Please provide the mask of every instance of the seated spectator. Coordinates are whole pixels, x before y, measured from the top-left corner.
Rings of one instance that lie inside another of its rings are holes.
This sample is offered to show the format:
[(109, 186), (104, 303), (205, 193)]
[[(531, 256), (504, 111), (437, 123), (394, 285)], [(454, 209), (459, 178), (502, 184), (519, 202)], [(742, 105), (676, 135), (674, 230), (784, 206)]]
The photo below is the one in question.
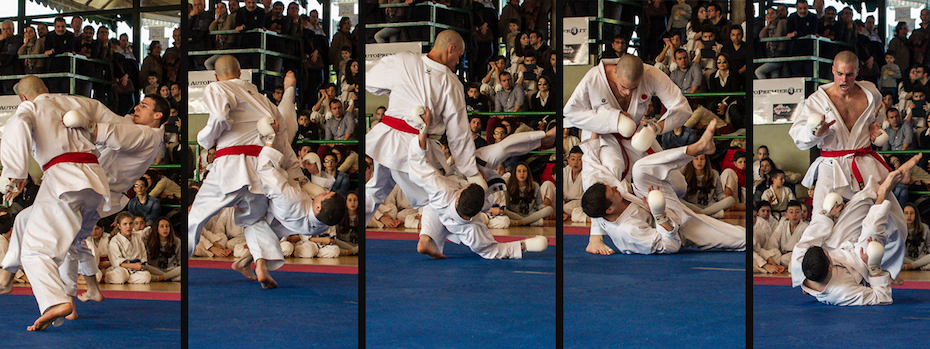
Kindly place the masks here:
[(544, 225), (543, 219), (555, 212), (551, 206), (544, 206), (542, 193), (538, 184), (534, 181), (530, 175), (530, 171), (527, 165), (520, 163), (515, 168), (514, 173), (507, 182), (507, 191), (508, 203), (505, 211), (507, 215), (511, 220), (511, 226), (520, 226), (525, 225), (540, 226)]
[(347, 140), (352, 139), (355, 131), (356, 123), (355, 116), (350, 112), (345, 112), (342, 106), (342, 102), (338, 100), (332, 100), (330, 103), (330, 112), (332, 113), (333, 117), (327, 120), (325, 124), (325, 140)]
[(930, 229), (927, 224), (923, 223), (920, 217), (919, 212), (914, 204), (908, 203), (903, 208), (904, 213), (907, 225), (906, 253), (902, 270), (930, 269), (926, 266), (930, 265), (930, 234)]
[(882, 150), (908, 150), (914, 142), (914, 132), (913, 127), (909, 121), (902, 121), (897, 109), (892, 108), (887, 110), (886, 115), (889, 122), (889, 127), (883, 130), (888, 134), (888, 141), (882, 148)]
[(340, 248), (340, 255), (357, 255), (359, 251), (359, 239), (357, 227), (359, 223), (358, 208), (359, 199), (357, 193), (353, 190), (346, 195), (347, 214), (341, 223), (336, 226), (330, 234), (333, 238), (333, 243)]
[(676, 51), (680, 49), (682, 40), (681, 38), (682, 34), (679, 32), (668, 32), (666, 38), (663, 38), (665, 45), (661, 52), (656, 58), (656, 62), (655, 67), (667, 74), (670, 74), (670, 72), (678, 69), (678, 65), (675, 61), (674, 55)]
[(347, 62), (347, 71), (340, 77), (340, 88), (341, 94), (339, 98), (346, 106), (346, 110), (355, 113), (354, 106), (354, 101), (357, 100), (359, 65), (357, 61), (352, 59)]
[[(745, 206), (747, 202), (745, 186), (746, 184), (745, 176), (746, 162), (746, 153), (740, 149), (734, 155), (732, 167), (726, 167), (721, 174), (721, 182), (723, 186), (725, 195), (736, 198), (736, 206)], [(744, 210), (744, 207), (739, 207)]]
[(328, 82), (322, 84), (319, 91), (320, 96), (316, 104), (312, 107), (311, 120), (321, 125), (332, 117), (332, 113), (329, 111), (332, 101), (337, 100), (336, 86)]
[[(731, 58), (726, 54), (722, 53), (717, 55), (716, 59), (717, 69), (707, 81), (707, 92), (720, 92), (731, 93), (743, 91), (743, 76), (737, 71), (731, 68)], [(709, 98), (708, 108), (713, 110), (717, 116), (729, 121), (735, 124), (734, 128), (742, 128), (745, 112), (744, 99), (740, 96), (727, 96), (719, 97)]]
[[(743, 39), (744, 35), (742, 27), (738, 26), (732, 26), (727, 32), (729, 35), (729, 40), (719, 52), (722, 54), (726, 54), (729, 62), (729, 67), (740, 76), (745, 73), (748, 60), (748, 50), (744, 44)], [(719, 61), (719, 53), (717, 57)], [(717, 67), (719, 70), (719, 62)]]
[[(215, 18), (211, 23), (209, 27), (209, 31), (220, 31), (233, 30), (236, 26), (236, 13), (239, 8), (239, 1), (229, 1), (228, 11), (226, 4), (220, 1), (216, 3), (215, 13), (214, 11)], [(236, 34), (221, 34), (216, 35), (215, 44), (217, 50), (226, 50), (236, 48), (236, 43), (237, 39)], [(214, 62), (222, 55), (214, 55), (205, 60), (205, 67), (209, 70), (214, 70)]]
[[(778, 221), (771, 213), (771, 204), (767, 201), (759, 201), (754, 204), (754, 207), (758, 207), (758, 218), (768, 229), (770, 231), (777, 227)], [(763, 241), (768, 241), (769, 234)]]
[(146, 220), (149, 225), (154, 225), (156, 219), (160, 214), (161, 202), (156, 198), (148, 196), (148, 185), (145, 179), (141, 179), (136, 181), (133, 187), (136, 196), (127, 204), (127, 211), (131, 214), (140, 214), (145, 216)]
[(675, 52), (675, 61), (678, 65), (678, 69), (670, 72), (669, 76), (675, 85), (679, 87), (682, 93), (691, 93), (702, 92), (703, 82), (704, 77), (699, 66), (696, 64), (692, 64), (687, 51), (680, 49)]
[[(694, 45), (688, 51), (693, 58), (693, 62), (697, 64), (703, 71), (704, 76), (708, 76), (713, 73), (716, 69), (714, 60), (717, 54), (721, 51), (723, 46), (721, 44), (717, 43), (715, 31), (713, 26), (707, 25), (702, 30), (701, 40), (694, 42)], [(682, 64), (676, 60), (676, 63)]]
[(524, 88), (525, 91), (531, 92), (537, 90), (537, 80), (543, 69), (538, 64), (535, 56), (530, 55), (524, 58), (524, 62), (519, 66), (520, 76), (519, 82)]
[(156, 227), (156, 233), (149, 233), (145, 241), (145, 246), (148, 256), (145, 268), (152, 276), (152, 282), (170, 281), (179, 282), (181, 273), (181, 241), (175, 233), (171, 223), (166, 217), (159, 217)]
[(488, 97), (480, 92), (481, 85), (477, 83), (470, 83), (466, 92), (466, 111), (470, 113), (475, 112), (489, 112), (491, 107), (491, 102)]
[(876, 110), (876, 114), (882, 121), (882, 128), (888, 127), (887, 120), (885, 120), (885, 115), (887, 110), (891, 108), (896, 108), (897, 102), (896, 93), (882, 93), (882, 99), (881, 104)]
[(792, 200), (786, 203), (787, 210), (784, 217), (773, 230), (771, 235), (764, 246), (760, 255), (771, 263), (789, 268), (791, 261), (792, 251), (809, 224), (803, 222), (801, 214), (801, 203), (795, 200)]
[(772, 205), (772, 212), (778, 214), (784, 213), (787, 209), (788, 202), (796, 199), (794, 192), (784, 185), (786, 181), (784, 172), (778, 169), (775, 169), (771, 171), (769, 182), (769, 187), (762, 194), (761, 200), (770, 202)]
[[(776, 9), (770, 7), (766, 9), (765, 22), (765, 26), (759, 34), (759, 38), (784, 37), (787, 33), (787, 23), (786, 19), (778, 18)], [(778, 78), (782, 77), (783, 62), (769, 62), (761, 65), (755, 70), (756, 79)], [(765, 49), (764, 56), (766, 58), (782, 57), (787, 55), (787, 44), (782, 41), (777, 42), (764, 42)]]
[(724, 189), (718, 172), (710, 167), (705, 155), (699, 155), (681, 169), (687, 184), (687, 192), (683, 198), (682, 202), (687, 206), (696, 212), (711, 215), (720, 218), (723, 216), (723, 211), (735, 204), (735, 199), (728, 197), (724, 194)]
[(506, 59), (502, 56), (493, 56), (488, 63), (489, 66), (487, 75), (482, 79), (481, 83), (480, 92), (485, 95), (489, 96), (493, 98), (495, 96), (496, 92), (502, 89), (499, 79), (500, 74), (507, 70)]
[(312, 121), (309, 111), (302, 110), (298, 113), (297, 126), (297, 133), (294, 139), (294, 144), (295, 148), (299, 144), (298, 142), (306, 140), (321, 140), (321, 132), (320, 127), (317, 123)]
[(499, 78), (502, 88), (502, 89), (495, 94), (495, 112), (518, 112), (523, 109), (523, 105), (526, 99), (522, 86), (514, 83), (513, 79), (510, 73), (505, 71), (500, 73)]
[(571, 134), (572, 128), (563, 128), (562, 137), (562, 141), (563, 153), (566, 159), (570, 156), (570, 152), (572, 149), (580, 144), (580, 140), (578, 137)]
[(419, 229), (419, 222), (422, 209), (413, 208), (410, 204), (402, 190), (396, 185), (383, 203), (379, 206), (373, 217), (372, 221), (368, 223), (367, 227), (380, 228), (390, 228), (405, 227), (413, 229)]
[(162, 202), (172, 202), (177, 203), (181, 196), (181, 186), (167, 177), (162, 175), (157, 171), (153, 170), (149, 170), (142, 176), (152, 182), (148, 195), (152, 197), (157, 198)]
[(477, 149), (488, 145), (488, 143), (485, 139), (481, 134), (482, 130), (482, 118), (477, 115), (471, 115), (469, 125), (472, 137), (474, 141), (476, 150)]
[(581, 207), (581, 198), (584, 192), (582, 184), (581, 171), (583, 166), (582, 159), (582, 151), (580, 147), (576, 146), (571, 149), (567, 158), (568, 166), (564, 167), (562, 172), (563, 180), (563, 221), (571, 219), (572, 222), (589, 222), (590, 220), (584, 213)]
[(375, 111), (370, 121), (369, 129), (373, 128), (376, 125), (381, 122), (382, 118), (384, 115), (386, 111), (386, 107), (382, 106), (379, 106)]
[[(401, 41), (402, 29), (401, 27), (386, 27), (377, 31), (374, 36), (377, 43), (385, 43)], [(406, 9), (402, 7), (392, 7), (384, 9), (386, 23), (398, 23), (406, 21)], [(398, 4), (405, 3), (407, 0), (378, 0), (378, 4)]]
[(335, 183), (332, 185), (331, 190), (340, 194), (345, 195), (348, 193), (349, 187), (349, 179), (347, 175), (337, 169), (337, 165), (338, 159), (334, 154), (330, 153), (323, 158), (323, 165), (324, 171), (335, 179)]
[(681, 126), (669, 132), (665, 133), (660, 136), (660, 142), (663, 149), (671, 149), (692, 144), (698, 140), (697, 135), (695, 131), (685, 126)]
[(118, 234), (112, 235), (108, 249), (111, 266), (105, 274), (106, 282), (112, 284), (122, 284), (126, 283), (137, 284), (146, 284), (152, 281), (151, 273), (146, 270), (144, 265), (147, 260), (147, 252), (145, 248), (145, 237), (149, 232), (151, 228), (140, 231), (132, 231), (132, 216), (128, 213), (123, 212), (118, 214), (115, 221), (118, 225)]
[[(97, 283), (103, 282), (105, 272), (111, 265), (109, 257), (109, 248), (110, 234), (105, 231), (101, 221), (98, 220), (93, 229), (90, 236), (86, 239), (86, 243), (98, 264), (98, 270), (96, 274)], [(3, 252), (0, 252), (0, 256), (2, 256)]]
[(331, 152), (337, 156), (338, 162), (338, 170), (347, 174), (355, 174), (359, 168), (358, 161), (358, 154), (354, 151), (350, 150), (347, 146), (340, 144), (332, 148)]
[(550, 87), (549, 78), (545, 76), (539, 76), (536, 86), (539, 90), (534, 94), (530, 100), (529, 110), (534, 112), (539, 111), (549, 111), (553, 112), (557, 111), (556, 108), (555, 103), (549, 103)]

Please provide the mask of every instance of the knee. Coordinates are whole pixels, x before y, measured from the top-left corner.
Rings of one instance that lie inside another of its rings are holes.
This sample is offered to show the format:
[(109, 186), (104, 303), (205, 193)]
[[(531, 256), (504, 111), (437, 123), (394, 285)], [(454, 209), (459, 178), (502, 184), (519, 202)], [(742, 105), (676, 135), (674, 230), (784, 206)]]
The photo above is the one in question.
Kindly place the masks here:
[(119, 267), (115, 267), (110, 269), (110, 270), (106, 272), (105, 277), (106, 283), (111, 284), (125, 284), (129, 276), (128, 272), (125, 268)]
[(294, 252), (295, 257), (302, 258), (312, 258), (317, 256), (318, 248), (316, 244), (311, 242), (304, 242), (299, 244), (295, 247)]
[(337, 258), (340, 254), (340, 250), (338, 246), (334, 245), (328, 245), (319, 249), (317, 256), (320, 258)]
[(294, 251), (294, 245), (289, 242), (285, 241), (280, 243), (280, 244), (283, 254), (284, 257), (288, 257), (292, 255)]

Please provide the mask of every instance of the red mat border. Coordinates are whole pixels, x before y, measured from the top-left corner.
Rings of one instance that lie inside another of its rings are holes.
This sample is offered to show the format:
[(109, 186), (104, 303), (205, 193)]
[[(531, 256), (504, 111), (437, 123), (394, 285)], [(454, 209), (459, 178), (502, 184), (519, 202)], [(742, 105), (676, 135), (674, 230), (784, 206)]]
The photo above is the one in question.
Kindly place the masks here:
[[(118, 299), (147, 300), (166, 301), (181, 301), (181, 294), (176, 292), (162, 292), (140, 291), (107, 290), (106, 290), (102, 290), (103, 295), (107, 298)], [(32, 288), (30, 287), (15, 287), (11, 293), (11, 294), (20, 295), (33, 295)], [(78, 295), (82, 294), (87, 291), (79, 290)]]
[(590, 233), (590, 227), (584, 226), (564, 226), (563, 229), (563, 234), (566, 235), (589, 235)]
[[(402, 232), (380, 231), (370, 231), (366, 231), (366, 238), (370, 239), (393, 240), (418, 241), (419, 237), (419, 234)], [(494, 239), (498, 242), (509, 242), (522, 240), (528, 238), (524, 236), (494, 236)], [(556, 239), (553, 237), (547, 237), (549, 247), (550, 246), (556, 246)]]
[[(780, 286), (791, 286), (791, 279), (786, 277), (753, 277), (753, 285)], [(930, 290), (930, 281), (905, 281), (903, 285), (892, 285), (892, 288), (899, 289), (911, 289)]]
[[(324, 273), (335, 274), (358, 274), (358, 266), (341, 266), (319, 265), (291, 264), (286, 264), (275, 271), (296, 272)], [(231, 265), (232, 261), (224, 260), (188, 260), (188, 268), (222, 269), (229, 269)]]

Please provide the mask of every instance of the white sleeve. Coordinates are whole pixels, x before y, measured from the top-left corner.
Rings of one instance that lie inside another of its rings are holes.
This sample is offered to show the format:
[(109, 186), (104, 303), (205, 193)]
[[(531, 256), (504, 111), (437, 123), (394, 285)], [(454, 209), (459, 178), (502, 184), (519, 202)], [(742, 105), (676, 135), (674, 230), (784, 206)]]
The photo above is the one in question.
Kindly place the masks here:
[(126, 262), (127, 260), (123, 250), (120, 248), (117, 235), (109, 240), (109, 259), (112, 266), (117, 267)]
[[(29, 167), (30, 155), (33, 148), (33, 132), (34, 118), (32, 108), (28, 107), (24, 108), (25, 102), (20, 105), (15, 115), (6, 122), (3, 132), (4, 136), (0, 138), (0, 163), (2, 163), (2, 176), (6, 178), (15, 179), (27, 179)], [(32, 103), (27, 103), (33, 106)]]
[(449, 100), (445, 104), (445, 108), (442, 112), (444, 117), (446, 130), (445, 134), (447, 138), (449, 147), (452, 157), (455, 161), (455, 165), (459, 172), (467, 177), (478, 175), (477, 165), (475, 159), (475, 145), (471, 135), (464, 96), (464, 92), (459, 81), (449, 81), (455, 85), (450, 90)]
[[(623, 223), (623, 224), (637, 241), (648, 241), (651, 239), (651, 254), (666, 254), (678, 252), (681, 248), (681, 242), (678, 233), (679, 224), (676, 223), (676, 219), (670, 219), (669, 222), (672, 226), (672, 230), (667, 230), (660, 225), (653, 227), (643, 220), (639, 219), (631, 219)], [(668, 212), (670, 218), (676, 213), (670, 209)]]
[(397, 72), (395, 67), (396, 61), (400, 61), (399, 54), (395, 54), (381, 58), (372, 65), (365, 74), (365, 78), (366, 90), (373, 95), (384, 95), (389, 94), (393, 88), (393, 83), (397, 81), (396, 74)]
[(230, 94), (217, 88), (211, 84), (205, 90), (203, 100), (204, 106), (210, 114), (206, 124), (202, 130), (198, 132), (197, 139), (199, 144), (205, 149), (209, 149), (214, 147), (216, 141), (223, 133), (231, 128), (231, 121), (229, 117), (230, 111), (236, 107), (237, 103), (235, 98), (230, 98)]
[(652, 69), (655, 73), (648, 75), (656, 79), (655, 82), (654, 94), (659, 98), (662, 104), (668, 110), (660, 117), (659, 121), (665, 120), (664, 132), (668, 132), (682, 126), (692, 116), (692, 110), (686, 99), (681, 92), (677, 85), (675, 85), (667, 75), (656, 69)]
[(599, 70), (595, 67), (590, 70), (575, 89), (563, 109), (564, 119), (564, 123), (563, 127), (567, 128), (576, 127), (593, 133), (604, 134), (619, 133), (618, 124), (621, 110), (613, 108), (608, 105), (595, 109), (591, 102), (591, 97), (588, 90), (590, 85), (596, 77)]
[(826, 143), (830, 143), (835, 136), (835, 131), (834, 127), (843, 127), (835, 124), (831, 126), (827, 134), (823, 137), (815, 137), (807, 125), (807, 119), (810, 115), (823, 114), (820, 110), (815, 110), (812, 105), (814, 102), (808, 98), (803, 104), (798, 106), (802, 110), (798, 114), (789, 130), (789, 134), (792, 138), (796, 146), (801, 150), (807, 150)]
[(792, 276), (792, 287), (800, 286), (804, 279), (801, 263), (808, 248), (815, 246), (822, 246), (833, 230), (834, 224), (833, 220), (826, 216), (821, 214), (813, 214), (811, 222), (799, 240), (795, 245), (792, 251), (792, 259), (789, 267), (789, 271)]
[(447, 178), (442, 176), (426, 159), (426, 153), (429, 149), (429, 147), (434, 146), (433, 142), (427, 140), (427, 150), (421, 149), (417, 138), (413, 138), (410, 142), (408, 152), (408, 163), (410, 170), (410, 179), (424, 188), (430, 198), (430, 202), (440, 201), (444, 203), (452, 203), (454, 199), (451, 194), (459, 188), (451, 184)]
[(621, 180), (613, 175), (611, 171), (601, 163), (599, 153), (599, 141), (586, 141), (579, 145), (583, 151), (582, 161), (584, 165), (583, 169), (585, 175), (589, 175), (592, 177), (589, 183), (595, 183), (600, 182), (610, 186), (621, 186)]
[(869, 277), (869, 282), (870, 286), (856, 285), (849, 285), (845, 287), (841, 296), (836, 302), (837, 305), (848, 306), (881, 305), (887, 305), (892, 304), (892, 298), (891, 279), (890, 274), (884, 270), (881, 274)]
[(289, 87), (284, 91), (282, 99), (277, 108), (281, 115), (285, 127), (284, 134), (288, 144), (292, 143), (296, 135), (298, 127), (297, 122), (297, 116), (295, 104), (295, 87)]
[(130, 152), (134, 152), (153, 149), (158, 146), (163, 146), (163, 137), (160, 137), (151, 127), (142, 125), (115, 124), (99, 123), (95, 143), (117, 151)]

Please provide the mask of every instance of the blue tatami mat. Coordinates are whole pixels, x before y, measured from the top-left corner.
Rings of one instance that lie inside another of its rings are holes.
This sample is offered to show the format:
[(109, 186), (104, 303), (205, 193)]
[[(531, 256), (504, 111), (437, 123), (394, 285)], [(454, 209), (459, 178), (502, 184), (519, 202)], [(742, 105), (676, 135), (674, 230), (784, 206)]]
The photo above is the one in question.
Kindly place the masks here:
[(809, 295), (804, 295), (800, 289), (787, 286), (775, 286), (759, 285), (753, 287), (753, 348), (789, 348), (806, 347), (829, 348), (922, 348), (930, 346), (930, 291), (910, 289), (892, 289), (893, 304), (885, 306), (869, 306), (843, 307), (821, 304)]
[(51, 327), (43, 332), (27, 332), (26, 327), (32, 324), (39, 315), (38, 307), (34, 297), (30, 295), (1, 295), (0, 300), (0, 347), (8, 348), (181, 348), (180, 320), (181, 316), (180, 302), (143, 300), (109, 299), (99, 303), (95, 302), (79, 303), (75, 306), (80, 319), (73, 321), (66, 320), (61, 327)]
[(234, 270), (191, 268), (188, 280), (189, 348), (354, 348), (358, 346), (358, 275), (294, 272), (271, 272), (278, 284), (278, 289), (262, 290), (258, 282), (248, 280)]
[(446, 242), (444, 252), (449, 260), (434, 260), (415, 252), (416, 241), (366, 239), (366, 347), (373, 348), (555, 348), (556, 318), (555, 251), (553, 246), (541, 253), (527, 253), (522, 260), (484, 260), (466, 247)]
[[(584, 252), (589, 236), (565, 235), (563, 240), (564, 340), (565, 348), (631, 348), (654, 347), (667, 348), (690, 347), (723, 348), (746, 347), (746, 277), (744, 252), (685, 252), (669, 255), (624, 255), (600, 256)], [(606, 237), (609, 246), (613, 246)]]

